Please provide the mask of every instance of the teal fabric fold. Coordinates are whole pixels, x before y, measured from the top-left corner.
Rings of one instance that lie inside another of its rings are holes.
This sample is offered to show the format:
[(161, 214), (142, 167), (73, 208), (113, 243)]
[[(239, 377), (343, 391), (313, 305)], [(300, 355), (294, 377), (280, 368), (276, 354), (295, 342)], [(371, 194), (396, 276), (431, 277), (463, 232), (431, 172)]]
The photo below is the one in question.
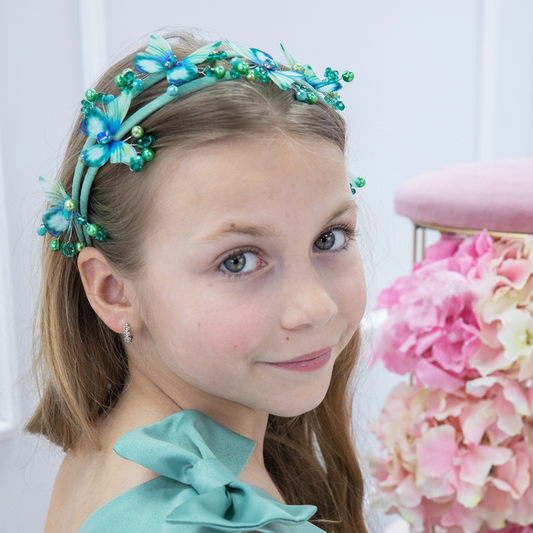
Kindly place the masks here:
[(309, 505), (287, 505), (279, 503), (265, 491), (240, 481), (238, 476), (248, 460), (255, 446), (253, 441), (218, 424), (198, 411), (189, 410), (178, 412), (155, 424), (135, 429), (121, 437), (113, 449), (118, 455), (152, 470), (161, 475), (111, 500), (92, 514), (78, 533), (172, 533), (201, 533), (258, 531), (268, 533), (316, 533), (323, 531), (307, 521), (316, 511), (316, 507)]

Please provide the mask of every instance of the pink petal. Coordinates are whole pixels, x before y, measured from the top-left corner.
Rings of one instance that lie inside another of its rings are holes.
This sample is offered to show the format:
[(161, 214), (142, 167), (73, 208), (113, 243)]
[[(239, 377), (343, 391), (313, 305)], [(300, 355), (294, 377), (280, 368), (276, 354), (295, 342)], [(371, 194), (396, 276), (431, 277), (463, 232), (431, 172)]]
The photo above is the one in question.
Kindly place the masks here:
[(443, 526), (448, 528), (452, 526), (460, 526), (465, 533), (478, 533), (481, 527), (482, 521), (476, 513), (470, 509), (466, 508), (457, 502), (455, 502), (451, 511), (442, 517), (441, 522)]
[(416, 365), (415, 370), (415, 375), (420, 382), (429, 386), (430, 387), (439, 389), (440, 388), (448, 392), (453, 392), (461, 388), (464, 384), (463, 380), (457, 378), (434, 365), (422, 358)]
[(418, 506), (421, 502), (422, 498), (421, 494), (419, 490), (416, 486), (414, 476), (410, 474), (398, 485), (395, 492), (397, 499), (398, 504), (403, 507), (413, 508)]
[(460, 473), (460, 478), (464, 481), (480, 486), (482, 486), (486, 483), (487, 477), (493, 466), (505, 464), (512, 458), (513, 454), (511, 449), (499, 447), (493, 447), (485, 445), (479, 445), (469, 444), (467, 453), (462, 458)]
[(443, 425), (428, 429), (426, 433), (422, 436), (416, 444), (416, 455), (418, 463), (418, 470), (426, 476), (433, 477), (442, 477), (449, 473), (453, 468), (453, 459), (457, 453), (457, 445), (455, 439), (456, 433), (454, 427), (447, 425)]

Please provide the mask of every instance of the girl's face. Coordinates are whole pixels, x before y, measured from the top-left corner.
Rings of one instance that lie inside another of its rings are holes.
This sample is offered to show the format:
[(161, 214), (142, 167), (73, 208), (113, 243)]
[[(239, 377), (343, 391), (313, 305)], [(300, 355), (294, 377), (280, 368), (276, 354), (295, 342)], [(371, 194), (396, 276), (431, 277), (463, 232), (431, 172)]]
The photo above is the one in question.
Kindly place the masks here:
[[(134, 341), (130, 346), (132, 362), (174, 399), (185, 398), (183, 408), (214, 406), (218, 409), (230, 409), (237, 404), (280, 416), (296, 416), (317, 407), (326, 394), (336, 358), (357, 329), (366, 305), (365, 280), (355, 235), (356, 207), (349, 189), (343, 155), (337, 147), (325, 141), (279, 137), (270, 138), (252, 137), (245, 140), (216, 142), (183, 154), (166, 155), (157, 167), (162, 182), (155, 199), (157, 216), (145, 244), (146, 268), (137, 286), (135, 302), (140, 320), (139, 331), (132, 330)], [(287, 363), (297, 357), (308, 361)]]

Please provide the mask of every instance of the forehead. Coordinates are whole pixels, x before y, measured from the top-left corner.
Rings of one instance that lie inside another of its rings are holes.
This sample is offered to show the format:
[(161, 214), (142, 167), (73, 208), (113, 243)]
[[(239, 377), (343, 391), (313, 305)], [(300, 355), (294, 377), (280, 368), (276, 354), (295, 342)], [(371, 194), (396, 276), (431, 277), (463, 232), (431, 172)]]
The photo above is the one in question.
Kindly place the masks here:
[(326, 141), (290, 138), (278, 136), (266, 138), (256, 137), (229, 141), (219, 141), (182, 153), (167, 153), (160, 167), (160, 183), (155, 200), (156, 216), (166, 218), (165, 225), (171, 220), (181, 228), (200, 232), (225, 223), (248, 223), (252, 218), (254, 222), (272, 224), (278, 222), (286, 223), (294, 218), (320, 216), (319, 210), (330, 211), (351, 196), (348, 185), (343, 154), (338, 147)]

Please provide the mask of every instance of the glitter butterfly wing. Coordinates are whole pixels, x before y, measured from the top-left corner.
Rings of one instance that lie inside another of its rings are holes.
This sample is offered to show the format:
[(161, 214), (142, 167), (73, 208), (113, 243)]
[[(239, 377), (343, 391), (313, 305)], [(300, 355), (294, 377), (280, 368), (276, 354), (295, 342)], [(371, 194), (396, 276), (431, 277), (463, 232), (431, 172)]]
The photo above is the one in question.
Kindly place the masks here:
[(135, 66), (138, 71), (144, 73), (151, 73), (165, 71), (164, 65), (173, 55), (170, 45), (165, 39), (157, 35), (152, 35), (150, 38), (149, 44), (144, 52), (137, 54), (134, 59)]
[(127, 90), (123, 92), (116, 98), (107, 105), (107, 118), (109, 131), (113, 134), (117, 132), (128, 111), (130, 106), (132, 98), (130, 90)]
[[(246, 49), (230, 42), (229, 40), (225, 40), (224, 43), (236, 52), (241, 56), (245, 58), (259, 66), (263, 66), (263, 63), (256, 54), (252, 53), (252, 49)], [(270, 57), (269, 55), (270, 59), (273, 59)], [(261, 53), (264, 54), (264, 52)]]
[(206, 60), (209, 54), (213, 52), (221, 43), (221, 41), (217, 41), (204, 46), (178, 62), (174, 67), (168, 70), (167, 77), (168, 82), (177, 86), (182, 85), (194, 79), (198, 73), (198, 68), (196, 65)]
[(299, 64), (295, 59), (284, 47), (282, 43), (280, 43), (280, 46), (285, 57), (287, 61), (287, 66), (290, 68), (294, 68), (292, 67)]
[(56, 237), (69, 230), (72, 224), (72, 216), (70, 216), (70, 212), (64, 209), (64, 202), (70, 198), (66, 193), (63, 187), (60, 183), (51, 181), (41, 176), (40, 175), (39, 181), (43, 189), (45, 199), (49, 206), (46, 210), (42, 217), (42, 221), (46, 229), (52, 236)]

